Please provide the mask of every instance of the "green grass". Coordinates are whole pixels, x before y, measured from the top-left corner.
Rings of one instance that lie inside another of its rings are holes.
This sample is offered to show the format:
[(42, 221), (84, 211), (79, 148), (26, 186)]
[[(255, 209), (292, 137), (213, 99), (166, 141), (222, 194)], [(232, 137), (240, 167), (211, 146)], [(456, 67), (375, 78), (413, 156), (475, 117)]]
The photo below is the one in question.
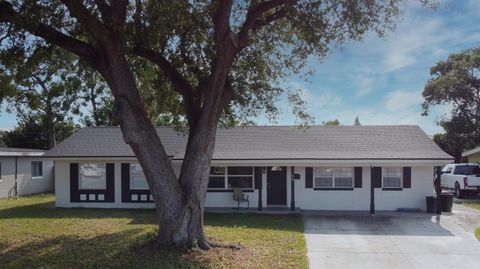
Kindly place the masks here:
[(480, 203), (470, 202), (463, 202), (462, 205), (473, 208), (479, 210), (480, 210)]
[[(479, 210), (480, 210), (480, 203), (476, 202), (478, 203), (472, 202), (465, 202), (467, 203), (462, 203), (462, 205), (473, 208)], [(480, 225), (475, 231), (476, 238), (477, 237), (480, 241)]]
[(153, 210), (83, 209), (62, 209), (54, 207), (54, 196), (47, 194), (10, 200), (0, 199), (0, 268), (7, 268), (303, 268), (307, 268), (306, 245), (303, 235), (303, 223), (300, 216), (272, 216), (248, 214), (206, 214), (205, 219), (205, 229), (208, 236), (215, 241), (233, 243), (240, 245), (240, 250), (216, 248), (210, 251), (166, 249), (162, 250), (156, 248), (152, 245), (156, 232)]

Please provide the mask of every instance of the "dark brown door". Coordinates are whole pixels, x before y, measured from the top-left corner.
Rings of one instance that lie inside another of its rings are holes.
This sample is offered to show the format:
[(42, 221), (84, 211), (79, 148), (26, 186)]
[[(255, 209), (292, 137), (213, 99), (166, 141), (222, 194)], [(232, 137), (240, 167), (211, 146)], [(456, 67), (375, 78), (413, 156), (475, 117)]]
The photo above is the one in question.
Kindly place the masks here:
[(286, 183), (286, 167), (280, 167), (283, 169), (280, 171), (271, 171), (271, 167), (267, 167), (267, 205), (286, 205), (287, 186)]

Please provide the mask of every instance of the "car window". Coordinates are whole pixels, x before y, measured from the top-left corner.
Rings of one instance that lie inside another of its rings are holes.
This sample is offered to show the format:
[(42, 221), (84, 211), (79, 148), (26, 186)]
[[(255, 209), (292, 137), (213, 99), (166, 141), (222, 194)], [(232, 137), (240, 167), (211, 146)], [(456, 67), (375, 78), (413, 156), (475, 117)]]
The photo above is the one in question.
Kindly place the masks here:
[(452, 169), (452, 165), (446, 165), (442, 170), (443, 173), (451, 173)]
[(458, 165), (460, 166), (456, 166), (454, 174), (459, 175), (473, 175), (480, 174), (480, 167), (476, 165)]

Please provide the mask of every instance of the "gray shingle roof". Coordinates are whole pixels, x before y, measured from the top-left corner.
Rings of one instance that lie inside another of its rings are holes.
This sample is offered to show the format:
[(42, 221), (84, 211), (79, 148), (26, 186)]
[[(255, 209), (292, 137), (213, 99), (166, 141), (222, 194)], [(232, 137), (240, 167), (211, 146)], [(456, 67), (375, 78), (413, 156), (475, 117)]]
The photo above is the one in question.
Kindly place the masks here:
[[(301, 130), (291, 126), (265, 126), (239, 127), (228, 129), (218, 129), (213, 160), (282, 159), (412, 159), (439, 160), (452, 160), (451, 156), (444, 152), (417, 126), (404, 125), (394, 126), (367, 126), (312, 126), (305, 130)], [(99, 127), (95, 128), (85, 128), (78, 131), (72, 136), (45, 154), (45, 157), (134, 157), (133, 153), (129, 146), (124, 143), (120, 129), (115, 127)], [(182, 158), (187, 136), (182, 133), (178, 133), (169, 127), (157, 127), (157, 131), (166, 149), (168, 155), (176, 159)]]

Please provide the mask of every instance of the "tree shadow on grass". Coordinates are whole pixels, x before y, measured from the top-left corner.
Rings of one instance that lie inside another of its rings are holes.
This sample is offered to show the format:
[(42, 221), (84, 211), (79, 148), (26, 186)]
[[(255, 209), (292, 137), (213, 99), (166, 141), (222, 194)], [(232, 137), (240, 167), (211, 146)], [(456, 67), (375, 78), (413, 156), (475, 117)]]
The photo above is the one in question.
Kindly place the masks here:
[[(29, 219), (33, 218), (38, 219), (56, 219), (67, 218), (90, 219), (123, 218), (130, 219), (130, 224), (156, 224), (155, 214), (153, 209), (101, 209), (79, 208), (55, 208), (52, 202), (44, 203), (0, 209), (0, 219)], [(294, 215), (264, 215), (249, 213), (230, 214), (212, 213), (205, 213), (205, 224), (214, 227), (222, 227), (233, 228), (237, 227), (261, 229), (269, 229), (295, 231), (303, 231), (303, 224), (300, 216)]]
[(200, 251), (193, 251), (173, 249), (159, 249), (154, 244), (154, 234), (147, 234), (141, 229), (130, 229), (119, 233), (105, 234), (88, 238), (82, 238), (63, 235), (48, 239), (30, 242), (17, 246), (0, 243), (0, 263), (2, 269), (11, 268), (133, 268), (212, 268), (212, 261), (204, 255), (200, 255)]

